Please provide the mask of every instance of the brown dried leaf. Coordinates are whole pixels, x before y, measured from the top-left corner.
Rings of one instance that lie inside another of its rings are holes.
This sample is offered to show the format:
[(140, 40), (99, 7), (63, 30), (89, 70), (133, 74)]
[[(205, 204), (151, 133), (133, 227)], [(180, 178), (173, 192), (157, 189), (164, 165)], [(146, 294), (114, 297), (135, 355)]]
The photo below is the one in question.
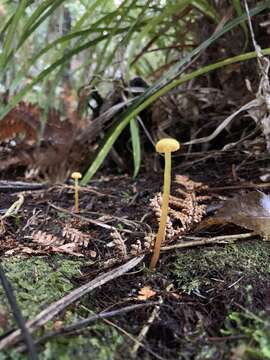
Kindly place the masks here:
[(228, 223), (232, 223), (239, 226), (250, 230), (266, 239), (270, 239), (270, 196), (263, 193), (259, 191), (252, 191), (243, 195), (238, 194), (233, 198), (225, 202), (223, 207), (220, 209), (218, 211), (212, 219), (213, 224), (216, 222), (221, 223), (223, 222)]
[(59, 252), (64, 253), (75, 256), (80, 257), (84, 256), (80, 253), (79, 252), (78, 244), (74, 243), (69, 243), (57, 247), (53, 246), (50, 250), (53, 252)]
[(156, 295), (156, 292), (153, 290), (152, 290), (150, 286), (144, 286), (144, 287), (140, 289), (138, 293), (140, 294), (135, 298), (138, 300), (146, 300)]

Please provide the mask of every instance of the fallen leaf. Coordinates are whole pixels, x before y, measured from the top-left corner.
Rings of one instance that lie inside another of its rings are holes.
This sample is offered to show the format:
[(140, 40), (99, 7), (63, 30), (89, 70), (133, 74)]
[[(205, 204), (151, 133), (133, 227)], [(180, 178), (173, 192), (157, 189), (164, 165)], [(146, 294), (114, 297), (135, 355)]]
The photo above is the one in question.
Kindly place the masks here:
[(136, 299), (139, 300), (146, 300), (156, 295), (156, 292), (153, 290), (152, 290), (150, 286), (145, 286), (139, 290), (139, 294)]
[(232, 223), (234, 224), (252, 231), (256, 234), (261, 235), (264, 239), (269, 240), (270, 238), (270, 196), (263, 193), (259, 191), (252, 191), (245, 194), (238, 194), (233, 198), (225, 202), (223, 207), (219, 209), (213, 218), (213, 223), (215, 220), (220, 223)]
[(92, 258), (96, 258), (97, 255), (96, 251), (92, 250), (90, 250), (90, 255)]

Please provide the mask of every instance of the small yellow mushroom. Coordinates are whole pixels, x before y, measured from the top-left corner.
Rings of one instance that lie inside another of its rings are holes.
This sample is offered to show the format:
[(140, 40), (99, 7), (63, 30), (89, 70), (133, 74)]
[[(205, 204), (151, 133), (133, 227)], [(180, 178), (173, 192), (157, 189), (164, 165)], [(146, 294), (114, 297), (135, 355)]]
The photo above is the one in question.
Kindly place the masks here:
[(166, 232), (166, 225), (168, 213), (169, 201), (170, 192), (171, 176), (171, 152), (174, 152), (180, 149), (180, 144), (177, 140), (169, 138), (165, 138), (158, 141), (156, 145), (156, 151), (160, 153), (164, 153), (165, 155), (164, 181), (161, 215), (158, 232), (156, 238), (153, 255), (152, 257), (150, 266), (151, 270), (155, 270), (157, 262), (159, 258), (161, 245), (162, 241), (164, 241)]
[(74, 179), (74, 183), (75, 197), (75, 204), (74, 209), (75, 207), (75, 212), (79, 212), (79, 178), (80, 180), (82, 178), (82, 174), (79, 172), (73, 172), (71, 175), (72, 179)]

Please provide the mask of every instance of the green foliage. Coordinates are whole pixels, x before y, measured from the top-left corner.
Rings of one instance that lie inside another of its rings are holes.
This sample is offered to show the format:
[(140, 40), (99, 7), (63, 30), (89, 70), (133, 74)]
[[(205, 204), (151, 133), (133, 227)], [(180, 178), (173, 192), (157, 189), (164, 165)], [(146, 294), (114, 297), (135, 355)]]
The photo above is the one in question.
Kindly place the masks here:
[(263, 359), (265, 360), (270, 359), (270, 323), (267, 319), (267, 315), (262, 313), (257, 315), (246, 310), (247, 311), (241, 312), (237, 312), (235, 311), (230, 313), (225, 320), (224, 327), (222, 333), (227, 336), (238, 336), (240, 335), (248, 338), (239, 343), (242, 344), (244, 351), (244, 355), (243, 359)]
[[(140, 96), (136, 98), (118, 118), (115, 127), (108, 132), (105, 143), (100, 148), (98, 154), (85, 175), (82, 183), (87, 183), (96, 172), (125, 127), (130, 123), (134, 164), (134, 176), (138, 173), (141, 159), (138, 127), (135, 123), (138, 114), (159, 97), (180, 84), (202, 74), (236, 61), (242, 61), (251, 56), (235, 59), (226, 59), (221, 62), (213, 64), (203, 70), (182, 76), (183, 72), (195, 57), (212, 44), (221, 36), (237, 26), (241, 26), (247, 39), (246, 17), (238, 0), (234, 0), (233, 3), (237, 17), (214, 34), (210, 38), (194, 49), (196, 42), (192, 29), (187, 31), (188, 24), (195, 24), (198, 19), (209, 19), (216, 24), (220, 23), (220, 16), (209, 0), (160, 1), (156, 0), (125, 0), (120, 2), (102, 0), (66, 1), (60, 0), (30, 1), (24, 0), (17, 3), (3, 2), (0, 14), (3, 24), (0, 28), (0, 38), (2, 42), (0, 57), (0, 80), (4, 88), (9, 89), (11, 97), (7, 105), (1, 105), (0, 120), (22, 99), (38, 101), (45, 110), (43, 116), (45, 122), (49, 106), (54, 106), (61, 110), (61, 94), (63, 90), (64, 74), (68, 73), (69, 82), (74, 90), (79, 88), (94, 75), (96, 79), (113, 79), (119, 72), (119, 63), (121, 63), (121, 74), (126, 80), (137, 74), (150, 78), (166, 64), (176, 64), (168, 67), (168, 71)], [(250, 15), (253, 16), (270, 7), (270, 0), (266, 0), (250, 11)], [(184, 49), (179, 52), (179, 33)], [(66, 28), (67, 12), (70, 18), (70, 26)]]
[(139, 127), (137, 121), (138, 120), (132, 119), (130, 122), (130, 128), (132, 143), (133, 154), (134, 164), (134, 172), (133, 176), (136, 177), (138, 173), (140, 168), (141, 158), (141, 151), (140, 138)]
[[(246, 60), (252, 57), (256, 57), (256, 53), (254, 52), (221, 61), (215, 64), (211, 64), (203, 69), (200, 69), (190, 74), (182, 76), (180, 79), (174, 80), (182, 74), (184, 67), (188, 65), (195, 56), (215, 42), (221, 36), (243, 22), (248, 16), (243, 15), (233, 20), (226, 25), (220, 30), (216, 32), (204, 42), (188, 54), (181, 60), (164, 76), (156, 83), (150, 87), (140, 96), (121, 114), (115, 127), (111, 130), (105, 143), (99, 151), (95, 159), (82, 179), (82, 184), (87, 184), (99, 168), (117, 139), (128, 124), (137, 115), (161, 96), (165, 94), (170, 90), (179, 85), (195, 77), (231, 63)], [(267, 2), (250, 11), (251, 16), (260, 12), (266, 8), (270, 7), (270, 2)], [(264, 52), (269, 53), (269, 48)]]

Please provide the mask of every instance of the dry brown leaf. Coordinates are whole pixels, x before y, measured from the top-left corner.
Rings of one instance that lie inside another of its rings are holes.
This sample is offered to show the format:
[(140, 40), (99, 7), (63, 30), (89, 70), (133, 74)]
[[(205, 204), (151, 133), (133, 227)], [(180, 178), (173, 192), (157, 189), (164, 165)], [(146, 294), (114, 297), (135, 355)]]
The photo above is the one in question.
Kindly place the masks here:
[(54, 331), (60, 331), (62, 329), (64, 322), (59, 320), (57, 320), (53, 323), (53, 327), (52, 327)]
[(90, 255), (92, 258), (96, 258), (97, 254), (96, 251), (92, 250), (90, 251)]
[(80, 257), (84, 256), (80, 253), (79, 252), (78, 244), (74, 243), (69, 243), (56, 247), (54, 246), (51, 248), (52, 252), (59, 252), (64, 253), (75, 256)]
[(232, 223), (239, 226), (250, 230), (268, 240), (270, 239), (270, 196), (263, 193), (259, 191), (252, 191), (245, 194), (238, 194), (233, 198), (225, 202), (222, 208), (218, 210), (214, 217), (210, 219), (210, 223)]
[(8, 310), (4, 311), (4, 310), (1, 306), (0, 313), (0, 329), (4, 329), (4, 331), (7, 327), (9, 322), (8, 319)]
[(140, 289), (138, 293), (139, 293), (139, 294), (136, 299), (139, 300), (146, 300), (156, 295), (156, 292), (153, 290), (152, 290), (150, 286), (144, 286), (144, 287)]

